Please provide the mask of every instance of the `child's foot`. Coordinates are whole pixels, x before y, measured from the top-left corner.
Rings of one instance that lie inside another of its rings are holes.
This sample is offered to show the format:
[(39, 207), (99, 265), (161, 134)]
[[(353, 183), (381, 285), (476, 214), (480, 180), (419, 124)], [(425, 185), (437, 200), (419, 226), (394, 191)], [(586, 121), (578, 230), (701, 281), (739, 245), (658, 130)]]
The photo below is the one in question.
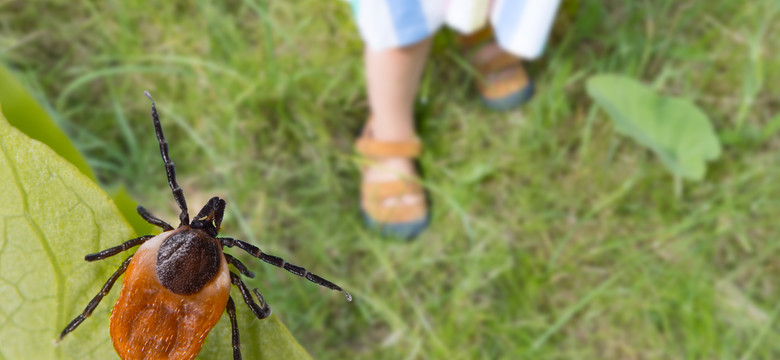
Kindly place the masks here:
[(383, 141), (376, 138), (368, 125), (356, 143), (357, 150), (367, 161), (362, 170), (361, 199), (361, 210), (368, 226), (380, 231), (383, 235), (405, 239), (413, 238), (427, 226), (429, 218), (428, 208), (424, 191), (419, 182), (414, 160), (420, 154), (421, 145), (418, 139), (414, 137), (399, 141)]
[(502, 50), (494, 41), (485, 45), (476, 52), (472, 61), (483, 78), (478, 81), (478, 89), (482, 99), (486, 106), (495, 110), (508, 110), (516, 107), (528, 101), (533, 94), (533, 83), (529, 78), (520, 59)]
[(461, 37), (463, 49), (470, 53), (468, 57), (470, 63), (474, 66), (480, 77), (477, 81), (477, 86), (483, 102), (487, 107), (496, 110), (509, 110), (526, 102), (532, 97), (534, 90), (533, 82), (527, 74), (521, 60), (515, 56), (501, 49), (492, 36), (491, 29), (487, 28), (472, 35)]

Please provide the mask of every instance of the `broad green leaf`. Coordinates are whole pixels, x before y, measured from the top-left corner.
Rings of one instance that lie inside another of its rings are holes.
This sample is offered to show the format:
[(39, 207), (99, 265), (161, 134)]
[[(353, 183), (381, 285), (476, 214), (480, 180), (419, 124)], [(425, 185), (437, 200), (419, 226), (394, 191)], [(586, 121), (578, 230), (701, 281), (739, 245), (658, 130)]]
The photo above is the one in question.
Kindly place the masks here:
[[(2, 112), (9, 123), (30, 137), (45, 144), (91, 179), (96, 180), (95, 176), (86, 161), (41, 105), (36, 101), (8, 69), (0, 64), (0, 103), (5, 104)], [(119, 188), (111, 191), (111, 196), (126, 219), (138, 233), (145, 233), (151, 231), (152, 227), (137, 216), (135, 211), (137, 204), (130, 197), (124, 188)]]
[[(116, 245), (134, 236), (134, 232), (112, 201), (101, 189), (76, 167), (39, 142), (31, 139), (9, 124), (0, 111), (0, 174), (0, 226), (0, 359), (117, 359), (108, 336), (108, 317), (121, 285), (120, 281), (86, 321), (57, 346), (52, 343), (67, 323), (79, 314), (128, 254), (92, 263), (84, 262), (84, 255)], [(233, 296), (237, 301), (244, 359), (311, 359), (305, 351), (275, 317), (260, 321), (254, 318), (238, 296)], [(200, 359), (232, 359), (229, 320), (224, 316), (208, 338)]]
[(93, 263), (84, 262), (84, 255), (113, 245), (135, 234), (107, 196), (85, 174), (44, 145), (25, 136), (0, 116), (0, 186), (0, 231), (0, 338), (4, 344), (0, 348), (0, 355), (6, 359), (107, 359), (116, 358), (108, 337), (107, 322), (110, 306), (117, 296), (115, 291), (108, 296), (90, 319), (84, 322), (81, 328), (56, 348), (52, 342), (67, 323), (76, 316), (97, 292), (107, 277), (119, 264), (124, 257)]
[(631, 137), (657, 154), (663, 163), (674, 175), (693, 180), (702, 180), (706, 172), (706, 162), (717, 159), (721, 153), (721, 146), (708, 117), (690, 100), (659, 95), (647, 86), (627, 77), (615, 75), (595, 75), (587, 81), (587, 93), (602, 107), (607, 111), (613, 121), (618, 132)]

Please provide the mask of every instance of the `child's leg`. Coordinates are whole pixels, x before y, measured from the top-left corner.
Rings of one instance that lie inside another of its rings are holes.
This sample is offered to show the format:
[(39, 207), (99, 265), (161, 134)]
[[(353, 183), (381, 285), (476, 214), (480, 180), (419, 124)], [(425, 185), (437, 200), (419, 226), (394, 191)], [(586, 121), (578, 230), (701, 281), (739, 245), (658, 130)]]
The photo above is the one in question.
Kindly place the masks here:
[[(432, 39), (428, 38), (413, 45), (401, 48), (395, 48), (376, 52), (366, 49), (365, 54), (365, 68), (369, 101), (371, 112), (371, 122), (370, 129), (371, 137), (379, 141), (392, 142), (403, 142), (417, 138), (414, 127), (413, 108)], [(381, 182), (395, 180), (415, 173), (413, 163), (407, 158), (388, 158), (372, 166), (364, 172), (364, 182)], [(421, 196), (406, 195), (400, 199), (390, 198), (384, 204), (392, 207), (398, 200), (405, 204), (423, 200)]]
[(426, 62), (431, 42), (429, 38), (410, 46), (374, 52), (367, 49), (365, 53), (365, 68), (370, 106), (373, 118), (372, 128), (376, 139), (386, 141), (408, 140), (414, 136), (413, 111), (414, 102), (419, 86), (420, 78)]

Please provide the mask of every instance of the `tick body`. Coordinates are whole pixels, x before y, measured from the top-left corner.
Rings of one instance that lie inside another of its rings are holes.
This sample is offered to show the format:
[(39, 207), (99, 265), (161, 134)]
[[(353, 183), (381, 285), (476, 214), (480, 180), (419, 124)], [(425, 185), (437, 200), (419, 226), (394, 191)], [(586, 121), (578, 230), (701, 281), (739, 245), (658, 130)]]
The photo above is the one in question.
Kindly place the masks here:
[(157, 235), (142, 245), (134, 255), (126, 271), (119, 298), (111, 314), (110, 331), (112, 343), (122, 359), (136, 359), (140, 353), (146, 359), (192, 359), (198, 354), (207, 335), (217, 322), (226, 308), (231, 285), (228, 267), (218, 242), (200, 230), (188, 228), (180, 228)]
[(200, 352), (205, 338), (218, 321), (224, 310), (228, 313), (231, 323), (234, 360), (241, 359), (240, 343), (234, 302), (230, 295), (231, 284), (237, 286), (243, 299), (257, 318), (262, 319), (270, 315), (270, 309), (257, 289), (249, 290), (239, 275), (229, 269), (231, 264), (242, 276), (255, 277), (242, 262), (222, 251), (224, 247), (236, 247), (259, 259), (293, 273), (321, 286), (344, 292), (349, 302), (352, 297), (337, 285), (298, 266), (290, 264), (280, 258), (263, 252), (258, 248), (240, 240), (218, 236), (226, 204), (224, 200), (213, 196), (190, 223), (185, 197), (176, 180), (174, 165), (168, 154), (168, 145), (163, 133), (156, 108), (152, 100), (152, 117), (169, 183), (180, 210), (180, 225), (176, 228), (156, 217), (139, 205), (138, 212), (148, 222), (163, 229), (160, 235), (148, 235), (129, 240), (122, 244), (84, 257), (88, 261), (101, 260), (140, 245), (136, 253), (127, 258), (82, 312), (61, 332), (60, 339), (75, 329), (91, 314), (119, 277), (124, 274), (122, 288), (110, 318), (110, 336), (115, 349), (122, 359), (170, 360), (193, 359)]

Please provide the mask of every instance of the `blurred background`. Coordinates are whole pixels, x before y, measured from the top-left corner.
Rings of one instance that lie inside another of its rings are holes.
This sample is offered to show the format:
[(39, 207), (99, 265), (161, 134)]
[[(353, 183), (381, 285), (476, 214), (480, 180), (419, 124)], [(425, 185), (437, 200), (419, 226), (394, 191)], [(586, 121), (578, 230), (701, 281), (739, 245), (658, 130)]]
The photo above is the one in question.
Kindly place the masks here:
[[(633, 1), (565, 2), (544, 57), (529, 66), (537, 85), (537, 96), (520, 110), (500, 114), (483, 109), (471, 85), (472, 78), (450, 32), (438, 34), (425, 77), (417, 115), (426, 150), (421, 162), (433, 198), (433, 226), (414, 242), (387, 241), (365, 230), (358, 215), (358, 170), (351, 146), (368, 112), (362, 76), (362, 44), (346, 2), (313, 0), (281, 1), (266, 0), (170, 2), (0, 0), (0, 60), (14, 72), (82, 152), (104, 188), (125, 187), (134, 199), (164, 219), (175, 220), (177, 211), (166, 182), (143, 89), (154, 94), (189, 207), (198, 209), (214, 194), (226, 198), (228, 207), (222, 235), (244, 239), (341, 284), (356, 297), (354, 304), (273, 267), (252, 263), (257, 285), (277, 315), (316, 359), (780, 359), (780, 246), (779, 118), (780, 114), (780, 5), (775, 1)], [(625, 75), (646, 83), (663, 94), (689, 98), (709, 116), (724, 150), (701, 181), (676, 180), (650, 150), (617, 133), (607, 115), (586, 95), (584, 84), (591, 75), (607, 72)]]

